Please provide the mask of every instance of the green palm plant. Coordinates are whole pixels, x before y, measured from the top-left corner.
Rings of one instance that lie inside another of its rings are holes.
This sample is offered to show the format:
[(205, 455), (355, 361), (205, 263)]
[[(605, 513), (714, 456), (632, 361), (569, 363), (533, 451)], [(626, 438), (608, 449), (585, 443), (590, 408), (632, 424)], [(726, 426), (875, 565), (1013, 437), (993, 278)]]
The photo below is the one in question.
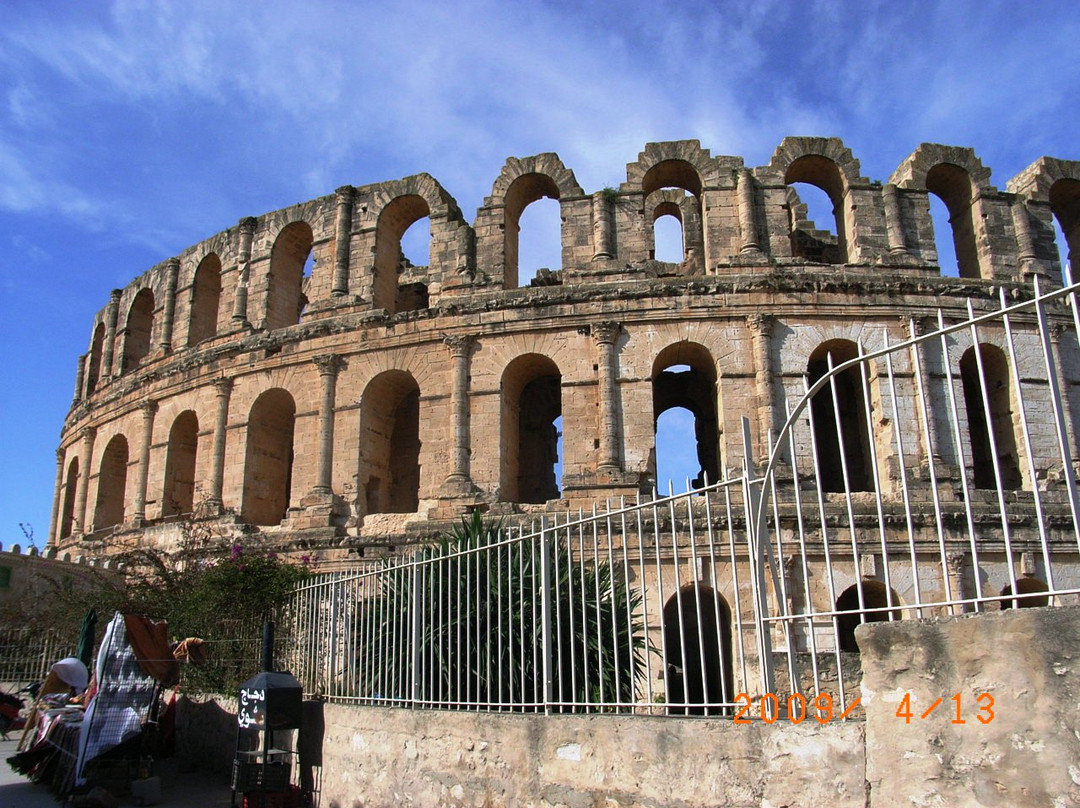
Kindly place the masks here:
[[(392, 701), (483, 706), (529, 711), (549, 707), (558, 711), (585, 710), (590, 705), (632, 704), (637, 683), (644, 675), (645, 630), (639, 614), (640, 597), (603, 559), (584, 564), (566, 540), (553, 531), (543, 543), (537, 538), (507, 538), (499, 525), (473, 512), (436, 545), (419, 551), (409, 563), (387, 563), (379, 596), (365, 603), (363, 620), (370, 628), (358, 632), (358, 658), (364, 695)], [(542, 590), (542, 555), (547, 554), (548, 592)], [(543, 598), (548, 601), (549, 636), (545, 645)], [(551, 686), (545, 682), (544, 654), (549, 660)]]

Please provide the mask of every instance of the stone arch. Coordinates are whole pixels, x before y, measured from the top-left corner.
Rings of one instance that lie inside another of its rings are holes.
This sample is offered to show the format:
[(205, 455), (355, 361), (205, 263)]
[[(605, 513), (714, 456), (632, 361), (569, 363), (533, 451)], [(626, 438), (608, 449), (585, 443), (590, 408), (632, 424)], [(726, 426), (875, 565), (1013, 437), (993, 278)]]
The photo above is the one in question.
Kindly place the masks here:
[(625, 192), (640, 193), (645, 197), (654, 191), (667, 187), (682, 188), (700, 198), (703, 189), (719, 185), (718, 164), (707, 149), (703, 149), (698, 140), (684, 140), (647, 144), (636, 161), (627, 165), (627, 180), (620, 190)]
[(199, 424), (195, 411), (187, 410), (176, 417), (170, 430), (166, 455), (161, 515), (166, 516), (192, 513), (194, 511), (195, 475)]
[(88, 397), (94, 392), (100, 379), (105, 335), (105, 327), (103, 323), (98, 323), (93, 333), (89, 355), (87, 361), (85, 384), (85, 393)]
[[(882, 582), (863, 578), (843, 591), (837, 599), (835, 608), (838, 613), (836, 617), (836, 627), (841, 651), (859, 653), (859, 648), (855, 638), (855, 628), (861, 624), (902, 619), (902, 610), (893, 607), (902, 605), (897, 593)], [(885, 611), (873, 611), (865, 612), (861, 610), (880, 609)], [(862, 606), (860, 609), (860, 589), (862, 597)]]
[(427, 200), (419, 194), (405, 194), (395, 198), (383, 208), (379, 215), (376, 230), (373, 304), (375, 308), (385, 308), (390, 314), (427, 307), (426, 285), (424, 290), (416, 290), (404, 300), (398, 280), (399, 274), (406, 268), (404, 256), (401, 249), (401, 239), (410, 226), (419, 220), (431, 216), (431, 208)]
[[(1026, 575), (1016, 579), (1016, 597), (1008, 600), (1001, 600), (1001, 610), (1021, 608), (1035, 608), (1048, 606), (1050, 598), (1048, 585), (1042, 580), (1034, 576)], [(1006, 584), (1001, 591), (1001, 595), (1007, 597), (1013, 594), (1011, 584)]]
[(558, 461), (558, 432), (555, 422), (562, 414), (561, 371), (552, 359), (539, 354), (531, 353), (518, 356), (506, 366), (501, 379), (501, 432), (500, 475), (501, 499), (508, 502), (543, 503), (560, 496), (561, 481), (556, 478), (555, 468)]
[(216, 253), (210, 252), (200, 262), (194, 274), (191, 286), (189, 327), (187, 344), (192, 347), (202, 341), (216, 336), (222, 287), (221, 282), (221, 260)]
[(714, 705), (733, 701), (733, 683), (731, 610), (724, 597), (703, 583), (685, 585), (669, 598), (662, 612), (665, 692), (669, 714), (717, 715), (723, 709)]
[[(720, 441), (721, 425), (718, 397), (716, 363), (709, 351), (698, 343), (683, 341), (668, 346), (660, 351), (653, 363), (651, 375), (653, 400), (653, 433), (655, 438), (658, 420), (663, 413), (674, 407), (683, 407), (694, 415), (694, 430), (699, 471), (692, 483), (694, 487), (704, 485), (706, 477), (710, 484), (721, 479), (720, 470), (723, 466)], [(677, 366), (689, 366), (688, 370), (675, 372), (668, 369)], [(655, 455), (650, 473), (656, 478)]]
[[(976, 488), (996, 489), (997, 480), (994, 468), (995, 449), (1002, 487), (1007, 491), (1022, 488), (1022, 476), (1012, 412), (1013, 408), (1012, 387), (1008, 361), (1002, 349), (986, 342), (966, 349), (960, 360), (959, 368), (967, 415), (974, 484)], [(979, 366), (981, 360), (982, 374)]]
[(97, 495), (94, 514), (93, 526), (95, 531), (124, 523), (127, 476), (129, 454), (128, 443), (123, 435), (117, 434), (109, 441), (101, 457), (99, 465)]
[(72, 458), (68, 466), (65, 479), (63, 505), (61, 511), (60, 530), (58, 538), (62, 539), (72, 535), (75, 528), (74, 519), (75, 500), (79, 477), (79, 459), (77, 456)]
[(124, 330), (124, 346), (122, 364), (123, 373), (137, 368), (150, 352), (154, 327), (154, 312), (155, 304), (154, 295), (150, 288), (143, 288), (138, 291), (129, 307)]
[(289, 223), (278, 233), (271, 251), (267, 288), (264, 326), (267, 331), (297, 324), (308, 301), (304, 293), (304, 268), (312, 249), (314, 238), (311, 226), (304, 220)]
[[(867, 422), (867, 404), (864, 392), (863, 374), (866, 368), (861, 364), (856, 364), (838, 373), (816, 393), (811, 402), (811, 410), (820, 489), (825, 492), (874, 491), (873, 459)], [(807, 366), (808, 383), (812, 385), (829, 373), (829, 361), (834, 368), (858, 356), (858, 346), (849, 340), (833, 339), (820, 344), (810, 355)]]
[(697, 197), (687, 195), (677, 190), (662, 189), (651, 192), (646, 198), (644, 208), (648, 223), (652, 226), (647, 230), (649, 258), (655, 258), (655, 231), (656, 223), (662, 216), (671, 216), (679, 222), (682, 232), (683, 247), (681, 260), (686, 260), (696, 255), (703, 255), (704, 247), (700, 205)]
[(400, 370), (387, 370), (377, 375), (369, 382), (362, 395), (360, 410), (360, 465), (359, 506), (363, 513), (415, 513), (419, 507), (421, 435), (419, 430), (420, 416), (420, 389), (416, 380), (410, 373)]
[(929, 192), (940, 198), (948, 210), (960, 276), (967, 278), (991, 277), (991, 269), (982, 260), (981, 235), (977, 228), (981, 217), (979, 197), (997, 192), (989, 182), (991, 170), (984, 166), (972, 148), (923, 143), (895, 171), (890, 181), (898, 187)]
[(243, 492), (241, 514), (244, 520), (254, 525), (270, 526), (280, 524), (286, 515), (291, 499), (294, 458), (294, 438), (296, 406), (292, 395), (284, 389), (274, 388), (260, 394), (252, 406), (248, 416)]
[[(857, 260), (863, 251), (857, 240), (855, 212), (849, 198), (852, 187), (868, 185), (868, 180), (862, 176), (859, 162), (839, 138), (799, 137), (786, 137), (770, 159), (769, 169), (777, 174), (787, 186), (793, 183), (805, 183), (815, 186), (827, 194), (833, 205), (836, 238), (835, 263), (847, 263)], [(799, 219), (801, 201), (790, 198), (792, 250), (797, 257), (814, 257), (816, 261), (831, 258), (830, 250), (821, 249), (819, 256), (809, 256), (804, 236), (807, 230), (805, 214)], [(816, 237), (820, 240), (820, 234), (811, 233)]]
[(1080, 179), (1064, 178), (1056, 181), (1051, 187), (1048, 195), (1051, 211), (1059, 223), (1067, 245), (1068, 253), (1065, 260), (1071, 265), (1075, 264), (1080, 257)]
[[(504, 289), (518, 288), (520, 281), (518, 257), (520, 218), (526, 207), (542, 198), (558, 199), (561, 209), (563, 200), (585, 196), (571, 170), (566, 167), (556, 153), (543, 153), (523, 158), (509, 157), (493, 184), (491, 193), (478, 215), (478, 252), (484, 256), (484, 262), (494, 267), (501, 265)], [(560, 231), (560, 243), (565, 249), (565, 242)]]
[[(1010, 192), (1021, 194), (1034, 206), (1045, 206), (1049, 208), (1052, 216), (1056, 218), (1064, 236), (1068, 252), (1065, 260), (1075, 266), (1080, 259), (1080, 161), (1065, 160), (1043, 156), (1007, 183), (1007, 187)], [(1049, 230), (1044, 237), (1047, 245), (1054, 240), (1051, 221), (1044, 221), (1042, 225)]]

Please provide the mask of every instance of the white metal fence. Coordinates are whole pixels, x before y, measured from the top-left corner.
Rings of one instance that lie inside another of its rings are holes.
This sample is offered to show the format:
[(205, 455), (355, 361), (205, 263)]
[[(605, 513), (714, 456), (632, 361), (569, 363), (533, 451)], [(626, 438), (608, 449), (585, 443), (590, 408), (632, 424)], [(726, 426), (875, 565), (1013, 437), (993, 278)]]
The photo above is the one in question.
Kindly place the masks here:
[(1000, 306), (950, 324), (941, 312), (928, 330), (908, 321), (904, 338), (889, 337), (889, 326), (864, 330), (865, 340), (828, 342), (810, 358), (800, 391), (785, 404), (786, 419), (763, 466), (753, 464), (749, 422), (743, 421), (744, 474), (688, 493), (610, 505), (600, 513), (562, 514), (524, 528), (485, 525), (477, 518), (454, 539), (387, 562), (317, 577), (299, 588), (289, 610), (293, 670), (307, 689), (340, 700), (372, 704), (488, 710), (727, 714), (742, 718), (858, 717), (858, 623), (1077, 601), (1080, 590), (1080, 534), (1077, 516), (1075, 417), (1065, 391), (1080, 372), (1076, 286), (1043, 294), (1036, 283), (1011, 305), (1002, 291)]

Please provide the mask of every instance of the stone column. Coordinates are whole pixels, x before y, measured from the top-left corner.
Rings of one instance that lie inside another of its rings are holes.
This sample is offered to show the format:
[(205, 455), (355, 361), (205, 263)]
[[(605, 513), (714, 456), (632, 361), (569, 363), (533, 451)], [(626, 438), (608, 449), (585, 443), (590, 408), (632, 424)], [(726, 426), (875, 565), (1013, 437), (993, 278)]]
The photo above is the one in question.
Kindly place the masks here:
[(106, 308), (106, 331), (104, 339), (103, 352), (100, 374), (100, 379), (105, 379), (113, 375), (119, 375), (113, 367), (115, 348), (116, 330), (118, 318), (118, 307), (122, 292), (118, 289), (113, 289), (110, 295), (110, 301)]
[(762, 252), (758, 239), (755, 210), (753, 179), (751, 172), (746, 169), (741, 169), (738, 173), (738, 211), (740, 230), (740, 253), (744, 254), (749, 253), (753, 254)]
[(168, 260), (166, 268), (166, 283), (161, 332), (161, 339), (159, 345), (162, 352), (171, 353), (175, 311), (176, 293), (180, 259), (175, 257)]
[(55, 544), (58, 538), (57, 533), (57, 527), (59, 520), (59, 511), (61, 499), (60, 493), (63, 482), (64, 463), (65, 453), (63, 449), (56, 449), (56, 455), (57, 465), (54, 486), (54, 497), (52, 505), (51, 520), (46, 542), (48, 544)]
[(463, 495), (471, 492), (473, 487), (470, 476), (470, 423), (469, 376), (470, 354), (476, 339), (470, 335), (444, 336), (444, 343), (450, 352), (452, 365), (451, 370), (452, 377), (450, 399), (452, 426), (451, 470), (443, 482), (443, 492), (452, 495)]
[(84, 391), (86, 367), (89, 354), (83, 354), (78, 359), (76, 380), (73, 400), (73, 404), (81, 400), (84, 395)]
[[(968, 563), (966, 554), (962, 552), (953, 552), (946, 556), (947, 572), (952, 599), (957, 601), (969, 597), (965, 577), (965, 570)], [(950, 613), (954, 615), (972, 611), (971, 605), (955, 605), (950, 608)], [(978, 575), (978, 569), (974, 573)]]
[(82, 444), (80, 450), (80, 474), (77, 486), (75, 511), (73, 517), (73, 523), (72, 533), (84, 533), (87, 523), (86, 514), (89, 479), (91, 475), (91, 465), (96, 429), (88, 427), (81, 432)]
[(619, 467), (619, 444), (618, 415), (617, 358), (615, 345), (622, 328), (618, 322), (605, 321), (592, 325), (591, 332), (598, 349), (598, 377), (600, 414), (598, 471), (617, 471)]
[(897, 185), (889, 183), (884, 185), (882, 191), (887, 230), (888, 249), (891, 255), (905, 255), (909, 253), (906, 241), (906, 236), (903, 226), (899, 202)]
[(592, 194), (593, 240), (595, 248), (594, 259), (615, 258), (614, 232), (611, 207), (605, 191), (600, 191)]
[(1018, 259), (1023, 279), (1029, 279), (1033, 274), (1045, 275), (1045, 273), (1039, 272), (1035, 263), (1036, 255), (1030, 221), (1026, 206), (1021, 198), (1016, 197), (1010, 205), (1018, 249)]
[(240, 220), (239, 227), (238, 262), (234, 310), (232, 318), (235, 327), (246, 327), (250, 324), (248, 320), (247, 304), (251, 250), (254, 231), (257, 221), (254, 217), (247, 217)]
[(132, 520), (136, 525), (140, 525), (145, 519), (145, 509), (148, 477), (154, 418), (158, 408), (156, 402), (150, 401), (140, 406), (142, 417), (142, 430), (137, 482)]
[(1056, 323), (1050, 326), (1050, 331), (1053, 365), (1054, 371), (1059, 381), (1060, 389), (1061, 405), (1063, 413), (1066, 441), (1074, 468), (1080, 463), (1080, 448), (1077, 444), (1076, 437), (1071, 415), (1069, 383), (1066, 377), (1061, 357), (1061, 339), (1063, 334), (1070, 329), (1062, 323)]
[(332, 496), (332, 481), (334, 422), (334, 412), (336, 393), (336, 379), (342, 364), (341, 357), (333, 354), (315, 356), (313, 360), (318, 368), (321, 385), (321, 393), (318, 423), (317, 481), (311, 492), (314, 497), (325, 499)]
[(772, 382), (774, 375), (771, 346), (772, 331), (775, 319), (772, 315), (757, 313), (747, 316), (747, 324), (751, 332), (755, 379), (755, 393), (757, 398), (760, 429), (761, 458), (767, 459), (769, 450), (769, 432), (776, 429), (776, 408), (773, 401)]
[(222, 378), (215, 382), (217, 405), (213, 438), (211, 475), (209, 495), (206, 502), (206, 509), (211, 512), (218, 511), (223, 507), (222, 493), (229, 404), (233, 385), (232, 379)]
[(355, 187), (347, 185), (335, 190), (336, 211), (335, 234), (335, 263), (333, 284), (331, 292), (332, 297), (348, 296), (349, 289), (350, 240)]

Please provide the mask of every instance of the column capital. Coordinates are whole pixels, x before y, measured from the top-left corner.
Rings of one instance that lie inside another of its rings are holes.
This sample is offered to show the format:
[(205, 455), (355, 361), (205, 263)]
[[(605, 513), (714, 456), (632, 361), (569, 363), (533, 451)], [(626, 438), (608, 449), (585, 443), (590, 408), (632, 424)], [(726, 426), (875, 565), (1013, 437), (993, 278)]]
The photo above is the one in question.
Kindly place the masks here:
[(354, 186), (349, 185), (345, 185), (335, 189), (335, 200), (337, 205), (344, 205), (351, 204), (354, 200), (356, 190)]
[(313, 357), (312, 361), (317, 366), (320, 376), (336, 376), (344, 364), (344, 360), (340, 355), (334, 354), (325, 354)]
[(165, 263), (167, 268), (171, 271), (179, 270), (180, 258), (176, 256), (168, 258)]
[(230, 395), (235, 381), (231, 378), (223, 377), (215, 380), (213, 383), (218, 397), (225, 397)]
[(118, 303), (122, 295), (122, 289), (113, 289), (110, 293), (110, 302)]
[(452, 356), (457, 357), (467, 356), (473, 345), (477, 340), (476, 336), (465, 334), (456, 334), (454, 335), (444, 335), (443, 341), (449, 350)]
[(1070, 330), (1070, 326), (1064, 323), (1058, 322), (1051, 323), (1049, 328), (1050, 332), (1051, 341), (1056, 344), (1060, 342), (1062, 336)]
[(64, 459), (66, 455), (66, 450), (62, 447), (58, 447), (55, 451), (57, 462), (62, 464)]
[(948, 569), (955, 574), (959, 574), (965, 567), (967, 560), (967, 554), (963, 552), (952, 552), (947, 554), (946, 559)]
[(158, 405), (156, 401), (146, 401), (139, 405), (139, 409), (143, 415), (144, 418), (151, 418), (158, 412)]
[(96, 436), (97, 428), (88, 426), (79, 431), (79, 435), (80, 439), (85, 442), (92, 441)]
[(622, 330), (622, 325), (614, 321), (603, 321), (592, 324), (590, 331), (593, 338), (598, 345), (609, 344), (614, 344)]
[(770, 336), (776, 319), (774, 315), (757, 312), (746, 316), (747, 325), (755, 335), (766, 336)]
[(238, 226), (241, 233), (247, 235), (253, 234), (258, 220), (254, 217), (244, 217), (239, 220)]

